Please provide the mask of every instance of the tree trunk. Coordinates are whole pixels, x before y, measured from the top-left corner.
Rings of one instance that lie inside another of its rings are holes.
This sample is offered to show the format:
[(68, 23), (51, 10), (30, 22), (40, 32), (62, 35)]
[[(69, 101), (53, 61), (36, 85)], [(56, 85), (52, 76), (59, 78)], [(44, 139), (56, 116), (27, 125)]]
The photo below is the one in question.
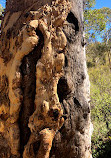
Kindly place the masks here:
[(7, 0), (6, 11), (2, 24), (1, 31), (0, 70), (0, 158), (66, 158), (91, 158), (91, 136), (92, 128), (90, 118), (89, 93), (89, 80), (87, 72), (83, 33), (83, 0), (23, 0)]

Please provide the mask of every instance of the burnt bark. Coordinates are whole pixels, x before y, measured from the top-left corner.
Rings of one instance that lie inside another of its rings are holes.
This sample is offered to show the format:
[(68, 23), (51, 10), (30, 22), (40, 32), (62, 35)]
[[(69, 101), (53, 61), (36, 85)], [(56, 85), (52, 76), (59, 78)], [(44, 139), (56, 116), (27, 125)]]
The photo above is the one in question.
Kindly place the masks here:
[[(66, 64), (64, 67), (64, 77), (65, 83), (63, 80), (62, 82), (58, 84), (58, 94), (60, 90), (61, 92), (59, 93), (63, 96), (62, 97), (59, 95), (61, 101), (64, 109), (64, 113), (67, 117), (63, 126), (56, 135), (56, 136), (53, 142), (53, 146), (51, 152), (51, 158), (55, 157), (59, 157), (66, 158), (64, 157), (74, 158), (87, 157), (86, 153), (88, 149), (90, 153), (90, 143), (89, 143), (91, 138), (90, 131), (90, 107), (88, 102), (89, 100), (89, 91), (89, 81), (86, 68), (86, 60), (84, 52), (84, 48), (82, 44), (83, 32), (83, 1), (75, 0), (73, 2), (73, 6), (70, 13), (68, 15), (67, 19), (68, 23), (67, 27), (63, 29), (68, 41), (67, 46), (66, 60)], [(86, 134), (86, 131), (88, 127), (90, 132)], [(85, 135), (85, 134), (89, 137), (88, 141)]]
[[(91, 158), (91, 127), (90, 114), (89, 95), (90, 87), (86, 64), (85, 50), (83, 42), (83, 0), (70, 0), (71, 4), (71, 8), (68, 14), (66, 19), (65, 24), (62, 29), (67, 39), (67, 44), (64, 49), (65, 49), (64, 56), (65, 56), (65, 60), (63, 68), (63, 73), (58, 80), (57, 89), (58, 98), (63, 110), (64, 123), (62, 127), (58, 130), (54, 136), (50, 153), (50, 158)], [(20, 134), (20, 144), (19, 151), (21, 155), (17, 156), (22, 158), (25, 145), (27, 144), (31, 138), (34, 144), (30, 144), (31, 147), (29, 153), (29, 155), (32, 151), (32, 147), (35, 155), (39, 155), (40, 141), (40, 135), (35, 141), (35, 137), (30, 138), (31, 132), (28, 126), (29, 121), (29, 117), (32, 115), (36, 108), (36, 106), (34, 102), (36, 93), (36, 65), (41, 57), (41, 52), (43, 48), (44, 44), (44, 37), (40, 31), (36, 30), (36, 34), (39, 38), (39, 42), (29, 54), (24, 56), (21, 62), (18, 72), (20, 72), (22, 77), (21, 78), (19, 87), (20, 87), (22, 95), (21, 107), (19, 111), (19, 115), (17, 121), (19, 126)], [(25, 23), (27, 23), (26, 19), (29, 15), (29, 11), (36, 11), (42, 6), (46, 4), (51, 5), (53, 0), (21, 0), (17, 1), (13, 0), (7, 0), (6, 11), (7, 14), (10, 10), (10, 14), (4, 25), (7, 26), (9, 17), (15, 12), (22, 12), (22, 15), (20, 15), (13, 27), (13, 37), (17, 37)], [(8, 140), (1, 131), (0, 138), (0, 158), (17, 157), (15, 152), (13, 155), (10, 148), (10, 143), (8, 143)], [(2, 59), (5, 66), (8, 66), (8, 61), (9, 63), (12, 57), (13, 60), (13, 56), (10, 51), (9, 53), (7, 47), (5, 52), (2, 47), (0, 54), (1, 59)], [(2, 23), (2, 41), (4, 37), (5, 43), (11, 35), (11, 29), (8, 29), (5, 35), (4, 34), (5, 28)], [(49, 115), (56, 121), (59, 116), (57, 109), (53, 111), (49, 111)], [(8, 91), (4, 100), (6, 100), (6, 105), (10, 107)], [(18, 47), (19, 43), (15, 42), (15, 47)], [(1, 119), (2, 111), (0, 114), (0, 119), (3, 121), (2, 117)], [(59, 51), (59, 55), (63, 52)], [(41, 114), (40, 119), (43, 119)], [(35, 157), (34, 154), (30, 156)], [(13, 41), (9, 41), (9, 44)], [(5, 83), (3, 87), (6, 87)], [(0, 106), (2, 106), (2, 102)], [(1, 82), (2, 85), (2, 79)]]

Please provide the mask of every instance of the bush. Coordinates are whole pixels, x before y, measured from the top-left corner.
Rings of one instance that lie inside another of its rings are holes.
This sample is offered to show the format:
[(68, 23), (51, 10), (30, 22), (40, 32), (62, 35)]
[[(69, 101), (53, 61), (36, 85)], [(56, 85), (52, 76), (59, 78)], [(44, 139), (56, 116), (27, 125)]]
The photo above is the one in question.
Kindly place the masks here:
[(109, 156), (107, 157), (107, 154), (105, 154), (105, 157), (103, 156), (105, 152), (111, 151), (111, 147), (107, 146), (111, 143), (111, 135), (111, 73), (108, 67), (106, 66), (99, 66), (97, 67), (89, 68), (89, 73), (91, 85), (91, 104), (92, 120), (94, 127), (94, 131), (92, 137), (92, 149), (93, 157), (96, 158), (103, 157), (105, 158), (109, 158)]

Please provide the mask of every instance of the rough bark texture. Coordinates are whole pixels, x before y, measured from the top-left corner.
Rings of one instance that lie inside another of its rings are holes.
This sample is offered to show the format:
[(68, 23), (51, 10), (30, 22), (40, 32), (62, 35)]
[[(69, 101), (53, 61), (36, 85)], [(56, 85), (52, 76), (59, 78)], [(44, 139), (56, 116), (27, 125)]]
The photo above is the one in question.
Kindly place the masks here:
[(14, 1), (16, 0), (7, 0), (7, 4), (5, 16), (2, 22), (0, 60), (0, 140), (0, 158), (43, 158), (66, 158), (64, 157), (73, 158), (91, 158), (91, 124), (90, 117), (89, 94), (89, 79), (87, 73), (83, 34), (83, 0), (25, 0)]

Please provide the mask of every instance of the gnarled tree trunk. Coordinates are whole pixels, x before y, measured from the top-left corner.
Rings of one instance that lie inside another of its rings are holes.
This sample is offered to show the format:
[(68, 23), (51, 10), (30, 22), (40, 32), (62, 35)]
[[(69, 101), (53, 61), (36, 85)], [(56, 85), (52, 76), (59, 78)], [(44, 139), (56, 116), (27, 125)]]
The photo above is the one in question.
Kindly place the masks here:
[(89, 100), (89, 81), (87, 73), (83, 34), (83, 0), (12, 0), (7, 0), (6, 11), (2, 24), (1, 36), (0, 65), (0, 141), (0, 157), (3, 158), (61, 158), (91, 158), (91, 126)]

